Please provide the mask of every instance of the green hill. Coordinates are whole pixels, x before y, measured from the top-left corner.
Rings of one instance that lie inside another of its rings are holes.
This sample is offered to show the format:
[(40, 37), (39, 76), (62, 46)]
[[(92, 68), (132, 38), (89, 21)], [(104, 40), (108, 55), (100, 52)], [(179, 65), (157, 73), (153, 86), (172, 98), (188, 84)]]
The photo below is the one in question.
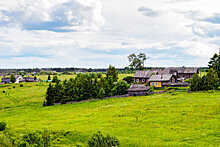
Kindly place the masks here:
[(51, 131), (53, 136), (52, 141), (54, 146), (62, 146), (87, 145), (87, 141), (93, 133), (100, 131), (104, 134), (109, 134), (116, 137), (120, 140), (121, 146), (220, 146), (220, 92), (201, 92), (197, 93), (177, 92), (171, 92), (166, 94), (137, 97), (119, 98), (114, 98), (81, 103), (70, 104), (45, 107), (42, 106), (48, 84), (44, 83), (25, 83), (23, 87), (15, 84), (8, 87), (0, 87), (0, 122), (4, 120), (7, 124), (7, 131), (11, 132), (20, 137), (24, 132), (37, 131), (42, 131), (46, 129)]

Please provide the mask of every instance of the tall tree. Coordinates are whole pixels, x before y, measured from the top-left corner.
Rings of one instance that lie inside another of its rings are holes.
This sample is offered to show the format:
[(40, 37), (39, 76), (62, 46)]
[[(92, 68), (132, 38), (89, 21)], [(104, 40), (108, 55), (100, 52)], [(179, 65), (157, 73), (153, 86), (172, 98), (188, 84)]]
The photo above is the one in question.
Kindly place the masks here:
[(14, 74), (11, 74), (10, 77), (10, 82), (15, 83), (16, 82), (16, 78)]
[(208, 61), (208, 66), (210, 70), (211, 68), (215, 70), (216, 72), (217, 70), (218, 78), (220, 78), (220, 55), (216, 54), (214, 54), (215, 55), (211, 58), (210, 59), (209, 63)]
[(107, 79), (110, 77), (112, 77), (114, 82), (117, 82), (118, 78), (118, 73), (115, 67), (110, 65), (106, 74)]
[(130, 65), (130, 68), (138, 70), (143, 70), (144, 68), (144, 63), (147, 58), (145, 54), (143, 53), (138, 54), (140, 55), (132, 54), (128, 56), (128, 59), (130, 63), (129, 67)]

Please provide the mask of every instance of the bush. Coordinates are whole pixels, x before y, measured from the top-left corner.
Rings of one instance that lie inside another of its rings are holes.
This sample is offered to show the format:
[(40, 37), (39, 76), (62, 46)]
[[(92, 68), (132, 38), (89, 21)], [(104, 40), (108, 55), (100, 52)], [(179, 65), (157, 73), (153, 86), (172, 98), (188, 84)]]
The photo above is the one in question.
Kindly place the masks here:
[(102, 135), (100, 131), (96, 132), (98, 133), (93, 134), (92, 138), (88, 141), (88, 146), (91, 147), (116, 147), (120, 146), (119, 140), (116, 138), (108, 135), (106, 136)]
[(23, 84), (20, 84), (20, 87), (23, 87)]
[(48, 147), (52, 146), (50, 144), (50, 136), (48, 132), (46, 131), (44, 131), (43, 134), (37, 133), (38, 132), (29, 133), (23, 136), (23, 138), (19, 141), (18, 146), (19, 147), (25, 147), (32, 146), (36, 147), (34, 146), (39, 147)]
[(0, 131), (4, 131), (6, 128), (6, 123), (4, 122), (0, 122)]
[(12, 87), (15, 88), (15, 86)]
[(3, 90), (3, 93), (5, 93), (5, 90)]

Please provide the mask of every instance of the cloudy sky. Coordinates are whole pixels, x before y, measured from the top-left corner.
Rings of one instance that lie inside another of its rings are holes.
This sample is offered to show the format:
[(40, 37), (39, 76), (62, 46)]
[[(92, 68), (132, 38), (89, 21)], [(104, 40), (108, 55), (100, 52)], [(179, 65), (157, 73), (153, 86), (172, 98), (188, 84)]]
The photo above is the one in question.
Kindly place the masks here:
[(217, 53), (220, 46), (220, 0), (214, 0), (128, 0), (40, 0), (0, 0), (0, 68), (55, 67), (89, 67), (96, 68), (107, 67), (111, 64), (117, 67), (124, 67), (128, 65), (127, 56), (132, 53), (145, 53), (149, 58), (144, 65), (149, 66), (206, 66), (209, 59), (215, 52)]

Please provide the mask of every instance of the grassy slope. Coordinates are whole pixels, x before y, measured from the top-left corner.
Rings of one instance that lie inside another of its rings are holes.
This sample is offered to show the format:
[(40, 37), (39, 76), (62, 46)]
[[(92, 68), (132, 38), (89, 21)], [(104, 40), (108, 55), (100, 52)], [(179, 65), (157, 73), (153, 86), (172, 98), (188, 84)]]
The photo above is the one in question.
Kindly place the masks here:
[[(59, 131), (63, 130), (68, 131), (75, 131), (86, 138), (90, 135), (98, 130), (116, 136), (120, 141), (123, 146), (131, 146), (164, 145), (171, 146), (184, 145), (203, 146), (207, 145), (218, 146), (220, 145), (220, 93), (193, 93), (189, 94), (184, 92), (138, 97), (133, 97), (117, 99), (117, 98), (81, 103), (47, 107), (42, 107), (42, 103), (46, 90), (47, 84), (31, 83), (25, 83), (24, 87), (19, 87), (17, 84), (15, 89), (6, 87), (0, 87), (0, 121), (5, 121), (10, 129), (20, 132), (28, 130), (40, 130), (47, 129), (55, 131)], [(68, 142), (66, 139), (63, 143), (71, 145), (75, 142), (80, 142), (79, 139), (73, 137)], [(2, 93), (2, 90), (6, 90), (6, 94)]]

